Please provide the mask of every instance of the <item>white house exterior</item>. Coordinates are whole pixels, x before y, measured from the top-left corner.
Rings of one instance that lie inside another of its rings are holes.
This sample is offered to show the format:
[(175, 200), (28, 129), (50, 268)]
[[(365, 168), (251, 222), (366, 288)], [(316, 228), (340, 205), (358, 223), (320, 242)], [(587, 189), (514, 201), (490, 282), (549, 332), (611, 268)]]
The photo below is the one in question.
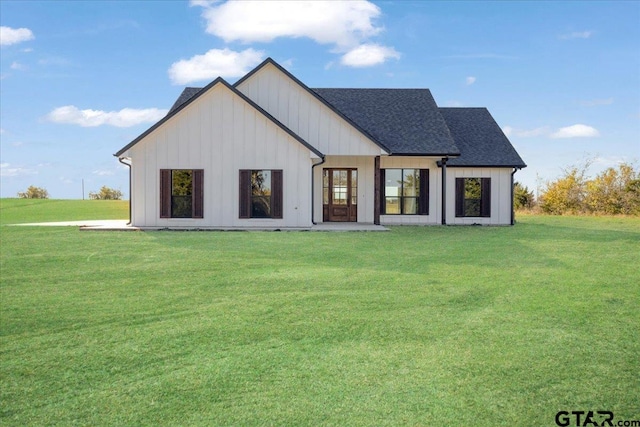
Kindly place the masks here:
[(203, 88), (186, 88), (167, 116), (115, 154), (124, 163), (130, 165), (131, 223), (135, 227), (164, 228), (214, 228), (263, 229), (310, 228), (313, 224), (333, 221), (381, 224), (512, 224), (513, 173), (525, 165), (486, 109), (438, 109), (429, 91), (424, 89), (310, 89), (270, 58), (233, 85), (219, 78)]

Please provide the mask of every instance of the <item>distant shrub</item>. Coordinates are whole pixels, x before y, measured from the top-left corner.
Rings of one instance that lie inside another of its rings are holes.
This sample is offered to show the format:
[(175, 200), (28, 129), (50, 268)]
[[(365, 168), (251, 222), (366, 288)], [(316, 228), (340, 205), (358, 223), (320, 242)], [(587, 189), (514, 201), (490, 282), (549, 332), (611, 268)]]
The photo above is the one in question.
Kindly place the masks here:
[(48, 191), (46, 189), (34, 186), (29, 186), (25, 192), (18, 192), (18, 197), (26, 199), (48, 199), (49, 197)]
[(99, 192), (89, 192), (89, 198), (93, 200), (121, 200), (123, 195), (120, 190), (113, 189), (103, 185)]
[(633, 165), (624, 162), (616, 168), (610, 167), (592, 179), (586, 179), (586, 172), (589, 162), (582, 166), (566, 169), (563, 176), (552, 182), (548, 183), (540, 197), (540, 206), (543, 212), (551, 214), (571, 214), (640, 215), (640, 171), (635, 170)]
[(534, 207), (535, 201), (533, 192), (528, 189), (528, 187), (524, 186), (519, 182), (515, 182), (514, 187), (514, 209), (530, 209)]

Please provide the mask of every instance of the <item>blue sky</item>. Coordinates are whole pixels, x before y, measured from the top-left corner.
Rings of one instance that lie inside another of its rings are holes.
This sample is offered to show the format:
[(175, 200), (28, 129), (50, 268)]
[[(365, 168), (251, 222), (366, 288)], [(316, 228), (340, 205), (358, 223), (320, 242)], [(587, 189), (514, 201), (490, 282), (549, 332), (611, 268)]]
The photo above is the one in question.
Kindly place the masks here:
[(0, 197), (14, 197), (30, 185), (45, 187), (53, 198), (82, 198), (82, 181), (86, 194), (105, 185), (122, 190), (128, 198), (128, 172), (112, 155), (163, 116), (185, 86), (203, 86), (220, 75), (232, 83), (264, 59), (270, 56), (310, 87), (430, 88), (439, 106), (487, 107), (529, 166), (515, 176), (532, 190), (562, 173), (562, 168), (592, 159), (591, 174), (622, 162), (640, 162), (640, 1), (577, 2), (412, 2), (408, 1), (301, 3), (289, 2), (71, 1), (0, 1), (0, 9), (0, 86)]

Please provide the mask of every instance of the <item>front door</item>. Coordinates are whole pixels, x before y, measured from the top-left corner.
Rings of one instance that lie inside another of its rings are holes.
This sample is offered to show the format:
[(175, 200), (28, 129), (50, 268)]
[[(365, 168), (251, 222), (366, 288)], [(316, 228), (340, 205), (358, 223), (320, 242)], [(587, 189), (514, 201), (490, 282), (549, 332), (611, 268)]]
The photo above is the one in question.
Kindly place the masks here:
[(357, 169), (323, 169), (323, 222), (357, 222)]

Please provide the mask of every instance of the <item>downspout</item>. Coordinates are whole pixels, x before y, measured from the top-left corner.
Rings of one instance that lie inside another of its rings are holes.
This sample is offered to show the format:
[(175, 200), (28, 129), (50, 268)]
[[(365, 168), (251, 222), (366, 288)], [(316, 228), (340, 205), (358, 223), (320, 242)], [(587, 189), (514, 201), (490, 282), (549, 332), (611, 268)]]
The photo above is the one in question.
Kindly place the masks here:
[(131, 163), (127, 163), (123, 162), (124, 158), (118, 157), (118, 161), (129, 168), (129, 220), (127, 224), (128, 226), (132, 224), (132, 195), (131, 190), (132, 192), (131, 175)]
[(326, 157), (323, 155), (320, 162), (312, 165), (312, 171), (311, 169), (312, 174), (311, 179), (311, 221), (313, 225), (317, 224), (314, 219), (315, 202), (314, 191), (314, 171), (315, 167), (324, 164), (326, 161)]
[(441, 209), (442, 207), (442, 214), (441, 225), (447, 225), (446, 218), (446, 164), (449, 158), (447, 157), (441, 159), (442, 171), (442, 204)]
[(520, 168), (514, 168), (513, 172), (511, 174), (511, 225), (515, 225), (515, 216), (514, 197), (514, 184), (515, 184), (514, 180), (514, 176), (515, 174)]

